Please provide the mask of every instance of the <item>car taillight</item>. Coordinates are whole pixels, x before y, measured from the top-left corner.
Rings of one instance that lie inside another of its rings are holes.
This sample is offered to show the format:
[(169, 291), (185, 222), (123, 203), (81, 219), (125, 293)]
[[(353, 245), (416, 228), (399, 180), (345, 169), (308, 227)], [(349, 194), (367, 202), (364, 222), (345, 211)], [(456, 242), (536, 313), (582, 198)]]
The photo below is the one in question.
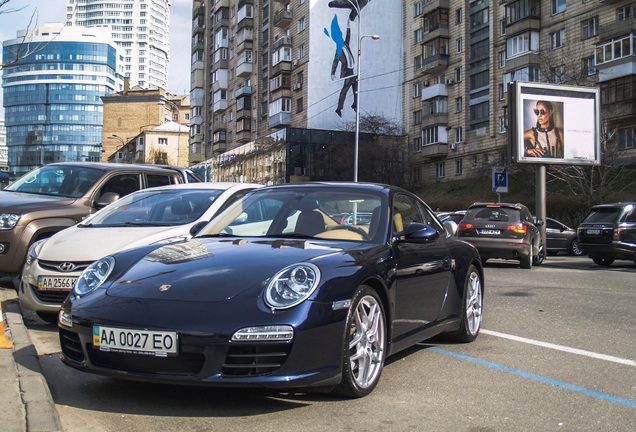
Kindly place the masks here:
[(508, 231), (512, 231), (516, 233), (523, 234), (525, 234), (527, 230), (526, 226), (522, 224), (515, 224), (513, 225), (509, 225), (507, 228)]
[(474, 229), (474, 225), (470, 223), (466, 223), (462, 222), (458, 225), (458, 231), (465, 231), (470, 229)]
[(620, 241), (620, 234), (623, 229), (624, 228), (615, 228), (613, 231), (613, 241)]

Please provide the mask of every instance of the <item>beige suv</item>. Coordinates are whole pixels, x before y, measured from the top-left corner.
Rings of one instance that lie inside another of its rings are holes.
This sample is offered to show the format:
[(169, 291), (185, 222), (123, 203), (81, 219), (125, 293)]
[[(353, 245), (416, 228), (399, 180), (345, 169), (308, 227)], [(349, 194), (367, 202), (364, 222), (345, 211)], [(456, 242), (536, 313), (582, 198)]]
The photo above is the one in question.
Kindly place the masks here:
[(12, 277), (17, 289), (20, 274), (29, 246), (37, 240), (48, 237), (61, 230), (76, 224), (85, 217), (121, 197), (136, 190), (158, 186), (196, 181), (201, 181), (188, 170), (164, 166), (146, 165), (69, 162), (49, 164), (29, 172), (0, 192), (0, 277)]

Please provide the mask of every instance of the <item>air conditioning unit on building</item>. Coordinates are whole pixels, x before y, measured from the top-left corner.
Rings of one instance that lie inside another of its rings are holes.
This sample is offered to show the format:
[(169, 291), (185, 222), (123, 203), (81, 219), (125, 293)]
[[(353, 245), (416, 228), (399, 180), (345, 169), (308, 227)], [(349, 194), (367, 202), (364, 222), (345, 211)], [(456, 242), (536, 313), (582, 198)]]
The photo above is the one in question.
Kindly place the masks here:
[(429, 80), (425, 80), (424, 82), (424, 86), (426, 87), (430, 86), (430, 82)]
[(293, 67), (298, 67), (299, 65), (299, 60), (294, 60), (292, 64), (293, 64)]
[(302, 87), (302, 83), (297, 83), (293, 85), (293, 90), (296, 91), (300, 90)]
[(453, 142), (449, 144), (450, 151), (451, 150), (456, 151), (457, 149), (457, 143)]
[(455, 83), (455, 79), (453, 78), (448, 78), (447, 80), (447, 84), (450, 85), (456, 84)]

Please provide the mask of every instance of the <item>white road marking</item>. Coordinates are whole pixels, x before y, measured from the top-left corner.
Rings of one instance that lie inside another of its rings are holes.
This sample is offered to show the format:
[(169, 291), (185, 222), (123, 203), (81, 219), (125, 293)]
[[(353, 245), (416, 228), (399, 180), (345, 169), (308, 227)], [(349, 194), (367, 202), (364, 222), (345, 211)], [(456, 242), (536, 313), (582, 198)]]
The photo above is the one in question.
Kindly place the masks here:
[(484, 334), (538, 346), (574, 354), (582, 355), (593, 358), (612, 362), (630, 366), (636, 367), (636, 361), (617, 357), (569, 347), (521, 337), (489, 330), (481, 329), (480, 332)]

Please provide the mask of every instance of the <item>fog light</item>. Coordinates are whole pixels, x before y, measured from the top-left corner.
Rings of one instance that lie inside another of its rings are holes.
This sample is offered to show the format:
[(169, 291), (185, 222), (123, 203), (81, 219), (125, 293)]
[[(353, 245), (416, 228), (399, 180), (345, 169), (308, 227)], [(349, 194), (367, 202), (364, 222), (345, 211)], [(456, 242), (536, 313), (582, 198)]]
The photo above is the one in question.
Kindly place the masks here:
[(293, 339), (293, 327), (286, 325), (278, 325), (274, 326), (263, 326), (243, 328), (233, 334), (231, 340), (234, 341), (289, 341)]
[(5, 251), (5, 245), (4, 243), (0, 243), (0, 254), (4, 253)]

